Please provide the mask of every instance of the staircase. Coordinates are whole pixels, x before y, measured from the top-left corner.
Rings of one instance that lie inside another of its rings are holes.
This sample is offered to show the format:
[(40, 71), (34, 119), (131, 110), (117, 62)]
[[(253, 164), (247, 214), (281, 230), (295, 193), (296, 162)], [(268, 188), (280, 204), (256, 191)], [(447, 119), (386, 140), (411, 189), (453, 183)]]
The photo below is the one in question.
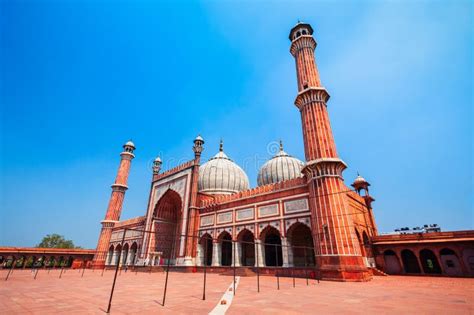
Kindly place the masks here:
[[(236, 268), (235, 273), (236, 276), (247, 277), (254, 276), (257, 274), (251, 269), (253, 268), (246, 268), (238, 267), (240, 268)], [(227, 270), (219, 274), (222, 275), (228, 276), (232, 276), (234, 275), (234, 271), (231, 269), (232, 270)]]
[(371, 267), (373, 268), (369, 268), (371, 269), (374, 276), (387, 276), (389, 275), (384, 272), (374, 267)]

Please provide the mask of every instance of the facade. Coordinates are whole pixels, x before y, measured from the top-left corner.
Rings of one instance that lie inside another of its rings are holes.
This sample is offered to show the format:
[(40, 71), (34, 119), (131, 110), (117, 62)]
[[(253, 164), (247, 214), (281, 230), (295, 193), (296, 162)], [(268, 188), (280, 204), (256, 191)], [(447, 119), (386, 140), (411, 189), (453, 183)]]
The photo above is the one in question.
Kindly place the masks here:
[[(94, 263), (97, 268), (115, 264), (147, 266), (157, 266), (169, 263), (178, 266), (210, 266), (214, 269), (229, 266), (245, 266), (256, 268), (290, 267), (313, 268), (322, 279), (349, 281), (364, 281), (370, 279), (376, 268), (395, 268), (394, 260), (384, 261), (385, 250), (392, 250), (378, 234), (372, 207), (373, 198), (369, 194), (369, 183), (359, 175), (349, 188), (343, 180), (343, 171), (347, 166), (338, 155), (327, 110), (329, 95), (321, 82), (314, 55), (316, 45), (311, 24), (299, 23), (290, 30), (290, 53), (295, 58), (297, 81), (296, 109), (300, 110), (304, 144), (305, 161), (300, 161), (285, 152), (281, 143), (280, 151), (261, 168), (257, 180), (258, 186), (250, 189), (247, 175), (224, 151), (222, 142), (216, 155), (201, 165), (201, 153), (204, 148), (204, 140), (199, 135), (193, 142), (194, 159), (161, 173), (161, 159), (157, 158), (154, 163), (148, 206), (143, 216), (120, 222), (122, 206), (135, 145), (129, 141), (124, 145), (117, 177), (112, 187), (112, 193), (99, 238)], [(462, 274), (474, 274), (474, 264), (470, 267), (474, 237), (473, 233), (468, 233), (460, 248), (468, 248)], [(403, 273), (402, 262), (398, 273)], [(403, 239), (393, 240), (402, 244)]]

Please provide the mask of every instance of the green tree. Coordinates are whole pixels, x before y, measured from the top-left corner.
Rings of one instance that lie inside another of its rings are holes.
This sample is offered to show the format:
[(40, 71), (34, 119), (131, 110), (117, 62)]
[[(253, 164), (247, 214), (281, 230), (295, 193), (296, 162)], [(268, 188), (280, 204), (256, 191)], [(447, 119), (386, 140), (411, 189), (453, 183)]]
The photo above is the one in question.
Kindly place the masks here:
[(82, 248), (74, 246), (74, 244), (72, 240), (66, 240), (63, 235), (55, 234), (47, 234), (42, 240), (36, 247), (43, 248)]

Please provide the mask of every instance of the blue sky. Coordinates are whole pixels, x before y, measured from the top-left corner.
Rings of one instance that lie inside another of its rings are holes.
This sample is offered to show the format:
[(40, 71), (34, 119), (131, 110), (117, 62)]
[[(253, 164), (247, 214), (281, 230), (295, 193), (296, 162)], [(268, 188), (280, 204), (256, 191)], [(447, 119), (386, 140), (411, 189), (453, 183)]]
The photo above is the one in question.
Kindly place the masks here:
[(439, 223), (444, 230), (473, 229), (473, 73), (473, 8), (469, 1), (434, 2), (430, 1), (303, 2), (283, 1), (242, 2), (232, 1), (180, 2), (136, 1), (7, 1), (1, 1), (0, 83), (1, 120), (0, 139), (0, 245), (33, 246), (47, 233), (59, 233), (84, 247), (95, 247), (118, 164), (122, 144), (131, 137), (137, 146), (122, 215), (123, 219), (145, 214), (150, 184), (152, 159), (160, 154), (166, 169), (192, 158), (192, 140), (199, 133), (206, 139), (204, 160), (217, 152), (219, 139), (223, 138), (226, 153), (245, 169), (253, 187), (256, 183), (258, 167), (269, 157), (267, 146), (281, 138), (288, 153), (304, 158), (299, 112), (293, 104), (296, 93), (295, 63), (289, 52), (288, 32), (298, 19), (311, 23), (318, 43), (316, 57), (323, 84), (331, 95), (328, 108), (339, 154), (350, 167), (344, 172), (347, 183), (351, 183), (358, 171), (371, 182), (376, 220), (381, 233), (403, 226), (413, 227), (426, 223)]

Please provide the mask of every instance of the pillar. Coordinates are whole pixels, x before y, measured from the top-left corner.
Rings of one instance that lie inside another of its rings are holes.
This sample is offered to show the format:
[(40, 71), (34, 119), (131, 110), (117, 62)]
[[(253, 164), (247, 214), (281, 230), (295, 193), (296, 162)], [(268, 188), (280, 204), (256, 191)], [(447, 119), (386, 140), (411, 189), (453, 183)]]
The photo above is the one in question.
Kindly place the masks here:
[[(264, 251), (263, 246), (261, 240), (257, 239), (256, 241), (255, 239), (255, 267), (265, 267), (264, 255), (263, 254)], [(258, 262), (258, 266), (257, 264)]]
[(213, 249), (212, 262), (212, 266), (221, 266), (221, 243), (216, 241), (214, 241), (213, 244)]
[(288, 241), (286, 237), (281, 237), (282, 250), (282, 254), (283, 262), (282, 267), (290, 267), (289, 260), (289, 253), (291, 250), (290, 245), (289, 247)]
[(242, 266), (241, 261), (241, 245), (239, 242), (235, 241), (233, 242), (232, 243), (232, 252), (233, 266), (234, 264), (237, 268), (238, 267)]
[(196, 261), (196, 265), (199, 266), (203, 266), (205, 261), (206, 257), (204, 257), (205, 251), (203, 247), (204, 247), (203, 245), (198, 242), (197, 246)]

